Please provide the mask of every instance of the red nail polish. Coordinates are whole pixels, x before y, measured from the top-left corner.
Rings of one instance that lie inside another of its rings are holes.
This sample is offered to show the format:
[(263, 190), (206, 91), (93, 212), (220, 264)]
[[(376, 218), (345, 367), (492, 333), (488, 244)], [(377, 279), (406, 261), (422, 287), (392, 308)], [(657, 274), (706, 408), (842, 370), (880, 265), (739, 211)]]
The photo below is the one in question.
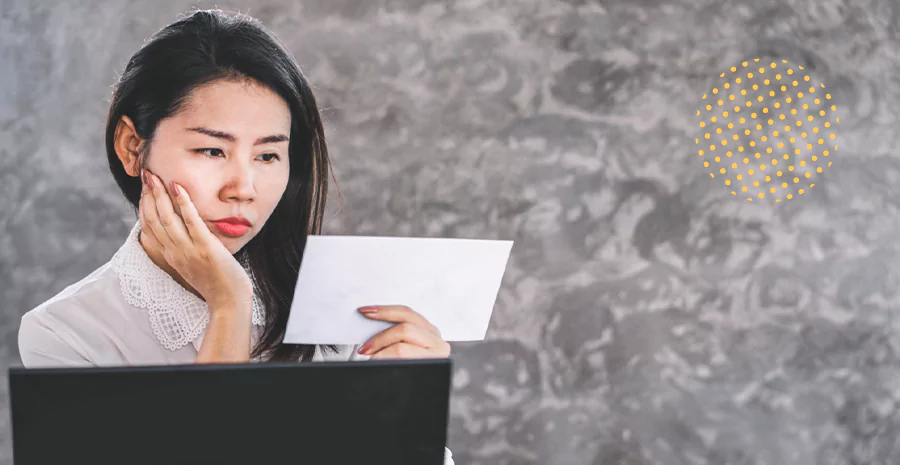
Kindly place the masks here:
[(358, 353), (362, 355), (365, 355), (367, 351), (371, 348), (371, 344), (367, 342), (358, 350)]

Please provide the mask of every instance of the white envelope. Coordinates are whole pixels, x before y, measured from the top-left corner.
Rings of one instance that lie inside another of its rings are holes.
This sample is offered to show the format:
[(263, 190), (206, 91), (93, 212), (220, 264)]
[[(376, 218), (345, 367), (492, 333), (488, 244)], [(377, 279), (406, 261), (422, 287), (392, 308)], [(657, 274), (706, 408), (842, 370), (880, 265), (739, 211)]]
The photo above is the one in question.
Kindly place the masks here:
[(358, 312), (359, 307), (370, 305), (406, 305), (422, 315), (439, 329), (446, 341), (472, 341), (484, 339), (511, 249), (513, 241), (439, 238), (310, 235), (307, 240), (288, 321), (284, 342), (298, 344), (360, 344), (393, 324), (368, 319)]

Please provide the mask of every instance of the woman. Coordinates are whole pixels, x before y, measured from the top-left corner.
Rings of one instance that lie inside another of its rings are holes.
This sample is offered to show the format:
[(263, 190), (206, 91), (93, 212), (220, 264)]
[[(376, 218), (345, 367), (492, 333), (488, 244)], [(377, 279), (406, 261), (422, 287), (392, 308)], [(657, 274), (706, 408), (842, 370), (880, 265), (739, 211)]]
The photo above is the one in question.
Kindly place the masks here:
[(23, 316), (19, 333), (19, 347), (24, 366), (127, 365), (271, 361), (312, 361), (393, 358), (448, 357), (451, 348), (433, 325), (410, 308), (396, 305), (359, 309), (368, 318), (397, 323), (360, 346), (325, 346), (282, 344), (306, 236), (321, 232), (330, 168), (322, 121), (311, 88), (291, 57), (270, 32), (253, 18), (214, 11), (198, 11), (162, 29), (131, 58), (115, 89), (107, 121), (106, 148), (111, 173), (139, 218), (125, 242), (109, 262)]

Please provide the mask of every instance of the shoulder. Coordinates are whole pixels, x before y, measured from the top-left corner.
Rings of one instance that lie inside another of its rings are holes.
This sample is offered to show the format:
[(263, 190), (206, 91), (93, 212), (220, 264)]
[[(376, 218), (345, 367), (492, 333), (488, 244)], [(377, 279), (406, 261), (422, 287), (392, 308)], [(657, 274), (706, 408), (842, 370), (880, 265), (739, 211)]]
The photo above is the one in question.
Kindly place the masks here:
[(51, 362), (90, 362), (90, 357), (84, 342), (97, 334), (95, 328), (112, 317), (124, 308), (121, 304), (121, 293), (117, 290), (118, 282), (109, 261), (79, 281), (68, 286), (58, 293), (22, 315), (18, 335), (18, 344), (23, 363), (26, 367), (36, 365), (47, 365)]

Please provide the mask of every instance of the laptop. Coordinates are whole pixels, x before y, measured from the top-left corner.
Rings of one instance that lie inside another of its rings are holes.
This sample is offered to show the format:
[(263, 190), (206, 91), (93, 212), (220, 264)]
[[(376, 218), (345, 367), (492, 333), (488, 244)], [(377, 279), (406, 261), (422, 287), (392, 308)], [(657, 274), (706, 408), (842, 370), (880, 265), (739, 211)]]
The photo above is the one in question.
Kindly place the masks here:
[(70, 463), (99, 465), (144, 464), (340, 464), (443, 465), (451, 379), (451, 359), (421, 360), (376, 360), (344, 362), (239, 364), (27, 369), (13, 366), (9, 370), (14, 462), (18, 465)]

